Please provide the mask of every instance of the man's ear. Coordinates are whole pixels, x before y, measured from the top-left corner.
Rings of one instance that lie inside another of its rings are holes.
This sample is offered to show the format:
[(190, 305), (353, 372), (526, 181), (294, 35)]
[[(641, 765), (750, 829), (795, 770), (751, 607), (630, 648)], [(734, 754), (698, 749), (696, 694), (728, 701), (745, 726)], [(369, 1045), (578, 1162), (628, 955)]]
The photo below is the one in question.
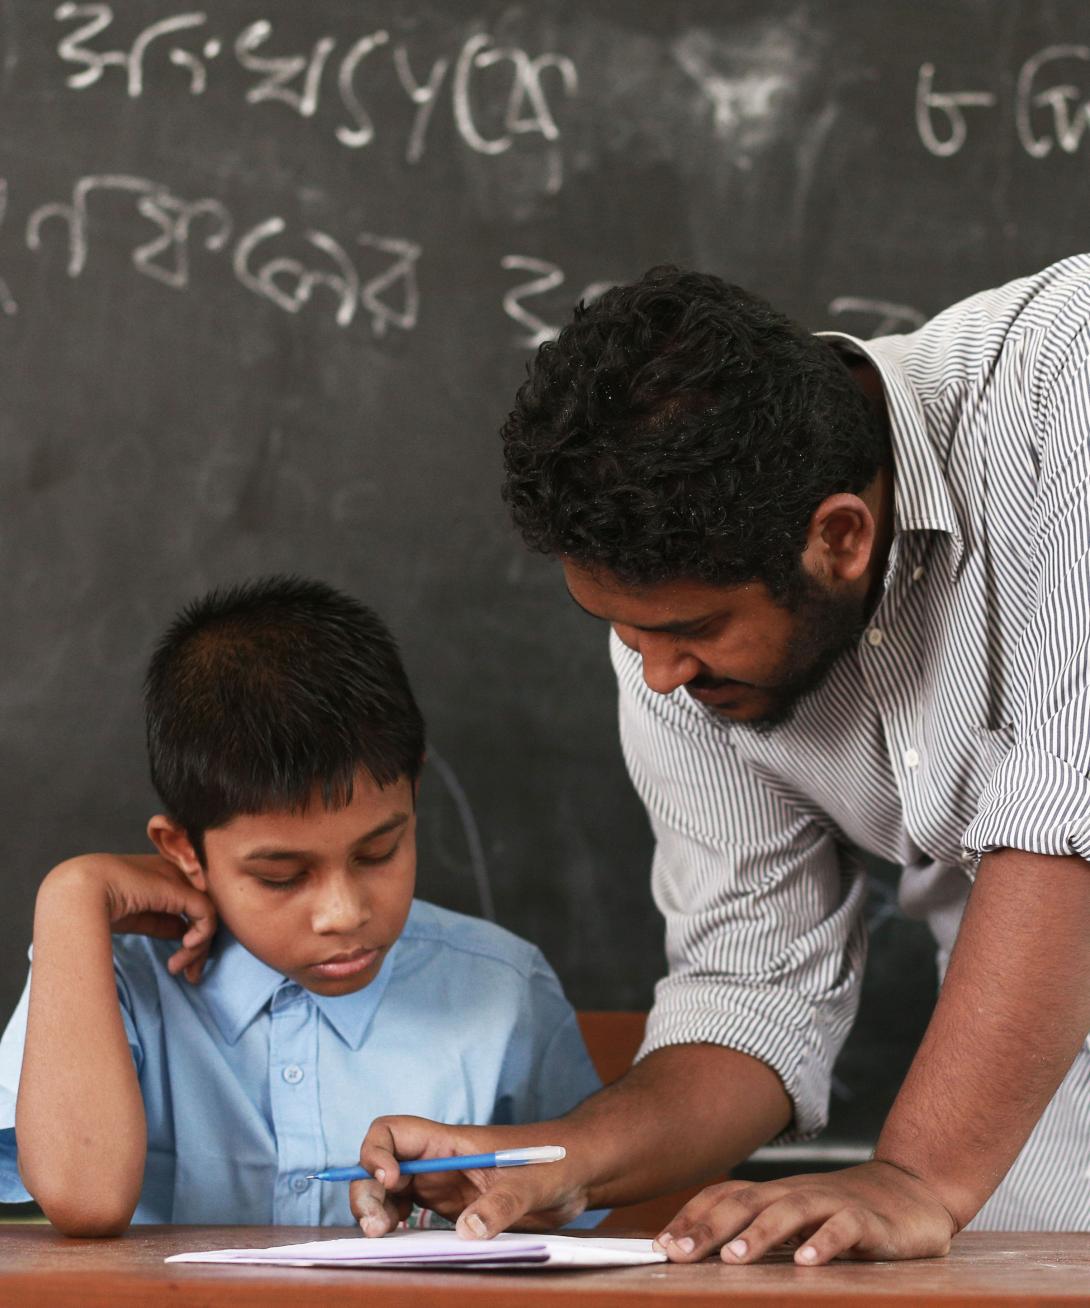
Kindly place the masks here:
[(857, 582), (864, 575), (872, 560), (877, 533), (875, 520), (869, 506), (861, 497), (853, 494), (842, 493), (827, 497), (818, 507), (811, 518), (803, 560), (809, 562), (811, 574), (826, 582)]
[(185, 830), (164, 814), (157, 814), (148, 821), (147, 834), (162, 856), (177, 867), (198, 890), (207, 894), (207, 879), (199, 858)]

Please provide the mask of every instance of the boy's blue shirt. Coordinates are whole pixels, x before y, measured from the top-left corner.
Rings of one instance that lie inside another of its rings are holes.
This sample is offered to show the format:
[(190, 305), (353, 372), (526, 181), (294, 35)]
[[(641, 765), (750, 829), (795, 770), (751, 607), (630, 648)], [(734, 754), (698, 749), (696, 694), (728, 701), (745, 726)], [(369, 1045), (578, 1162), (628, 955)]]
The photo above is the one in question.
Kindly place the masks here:
[[(115, 937), (114, 960), (122, 1015), (139, 1078), (148, 1126), (148, 1152), (143, 1188), (133, 1221), (149, 1223), (352, 1225), (347, 1185), (307, 1182), (308, 1171), (355, 1163), (364, 1132), (376, 1115), (413, 1114), (458, 1124), (531, 1122), (559, 1116), (600, 1087), (571, 1008), (553, 971), (535, 947), (497, 926), (415, 900), (402, 935), (373, 983), (352, 995), (330, 997), (311, 994), (259, 961), (222, 928), (198, 986), (169, 975), (165, 964), (177, 945), (136, 935)], [(29, 984), (0, 1042), (0, 1202), (28, 1200), (18, 1175), (14, 1120), (27, 1014)]]

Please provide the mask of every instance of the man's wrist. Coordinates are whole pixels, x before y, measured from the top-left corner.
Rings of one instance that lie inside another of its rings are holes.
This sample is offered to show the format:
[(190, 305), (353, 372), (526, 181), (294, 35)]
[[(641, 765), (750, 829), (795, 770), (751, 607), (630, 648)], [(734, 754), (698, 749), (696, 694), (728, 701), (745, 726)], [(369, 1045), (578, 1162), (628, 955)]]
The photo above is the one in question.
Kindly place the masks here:
[(896, 1170), (903, 1176), (924, 1188), (949, 1215), (952, 1227), (952, 1236), (962, 1230), (976, 1214), (993, 1187), (981, 1188), (980, 1184), (967, 1183), (937, 1169), (928, 1167), (914, 1156), (914, 1150), (898, 1149), (894, 1140), (887, 1141), (884, 1131), (875, 1149), (874, 1161)]

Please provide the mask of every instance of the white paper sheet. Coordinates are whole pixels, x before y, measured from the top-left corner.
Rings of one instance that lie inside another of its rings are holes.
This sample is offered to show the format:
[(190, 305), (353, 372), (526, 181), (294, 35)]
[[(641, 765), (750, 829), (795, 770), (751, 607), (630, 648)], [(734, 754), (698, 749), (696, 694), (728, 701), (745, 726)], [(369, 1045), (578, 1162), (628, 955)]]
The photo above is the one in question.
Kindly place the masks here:
[(318, 1241), (260, 1249), (231, 1249), (177, 1254), (167, 1258), (166, 1262), (178, 1262), (308, 1267), (415, 1269), (430, 1268), (534, 1268), (551, 1269), (624, 1266), (665, 1262), (666, 1255), (652, 1249), (651, 1239), (502, 1234), (489, 1241), (466, 1241), (451, 1231), (398, 1231), (379, 1239), (353, 1238)]

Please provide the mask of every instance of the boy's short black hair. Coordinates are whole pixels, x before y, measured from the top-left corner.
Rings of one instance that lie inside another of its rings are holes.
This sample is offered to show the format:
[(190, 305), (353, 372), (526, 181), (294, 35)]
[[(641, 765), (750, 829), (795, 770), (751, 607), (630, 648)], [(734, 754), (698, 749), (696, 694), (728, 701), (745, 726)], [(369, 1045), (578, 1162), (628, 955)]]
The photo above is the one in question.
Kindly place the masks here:
[(578, 308), (556, 340), (541, 345), (502, 431), (506, 476), (503, 495), (528, 547), (567, 558), (588, 569), (604, 569), (625, 584), (644, 585), (686, 577), (724, 586), (758, 580), (785, 601), (797, 590), (809, 521), (821, 501), (835, 492), (861, 492), (890, 458), (887, 434), (832, 344), (805, 331), (762, 299), (710, 275), (663, 266)]
[(372, 610), (321, 582), (290, 576), (270, 576), (209, 593), (185, 606), (162, 637), (152, 657), (145, 682), (146, 733), (152, 781), (170, 817), (184, 828), (203, 862), (203, 833), (240, 814), (304, 809), (317, 785), (328, 808), (348, 804), (360, 768), (380, 786), (418, 777), (425, 749), (424, 724), (391, 634)]

